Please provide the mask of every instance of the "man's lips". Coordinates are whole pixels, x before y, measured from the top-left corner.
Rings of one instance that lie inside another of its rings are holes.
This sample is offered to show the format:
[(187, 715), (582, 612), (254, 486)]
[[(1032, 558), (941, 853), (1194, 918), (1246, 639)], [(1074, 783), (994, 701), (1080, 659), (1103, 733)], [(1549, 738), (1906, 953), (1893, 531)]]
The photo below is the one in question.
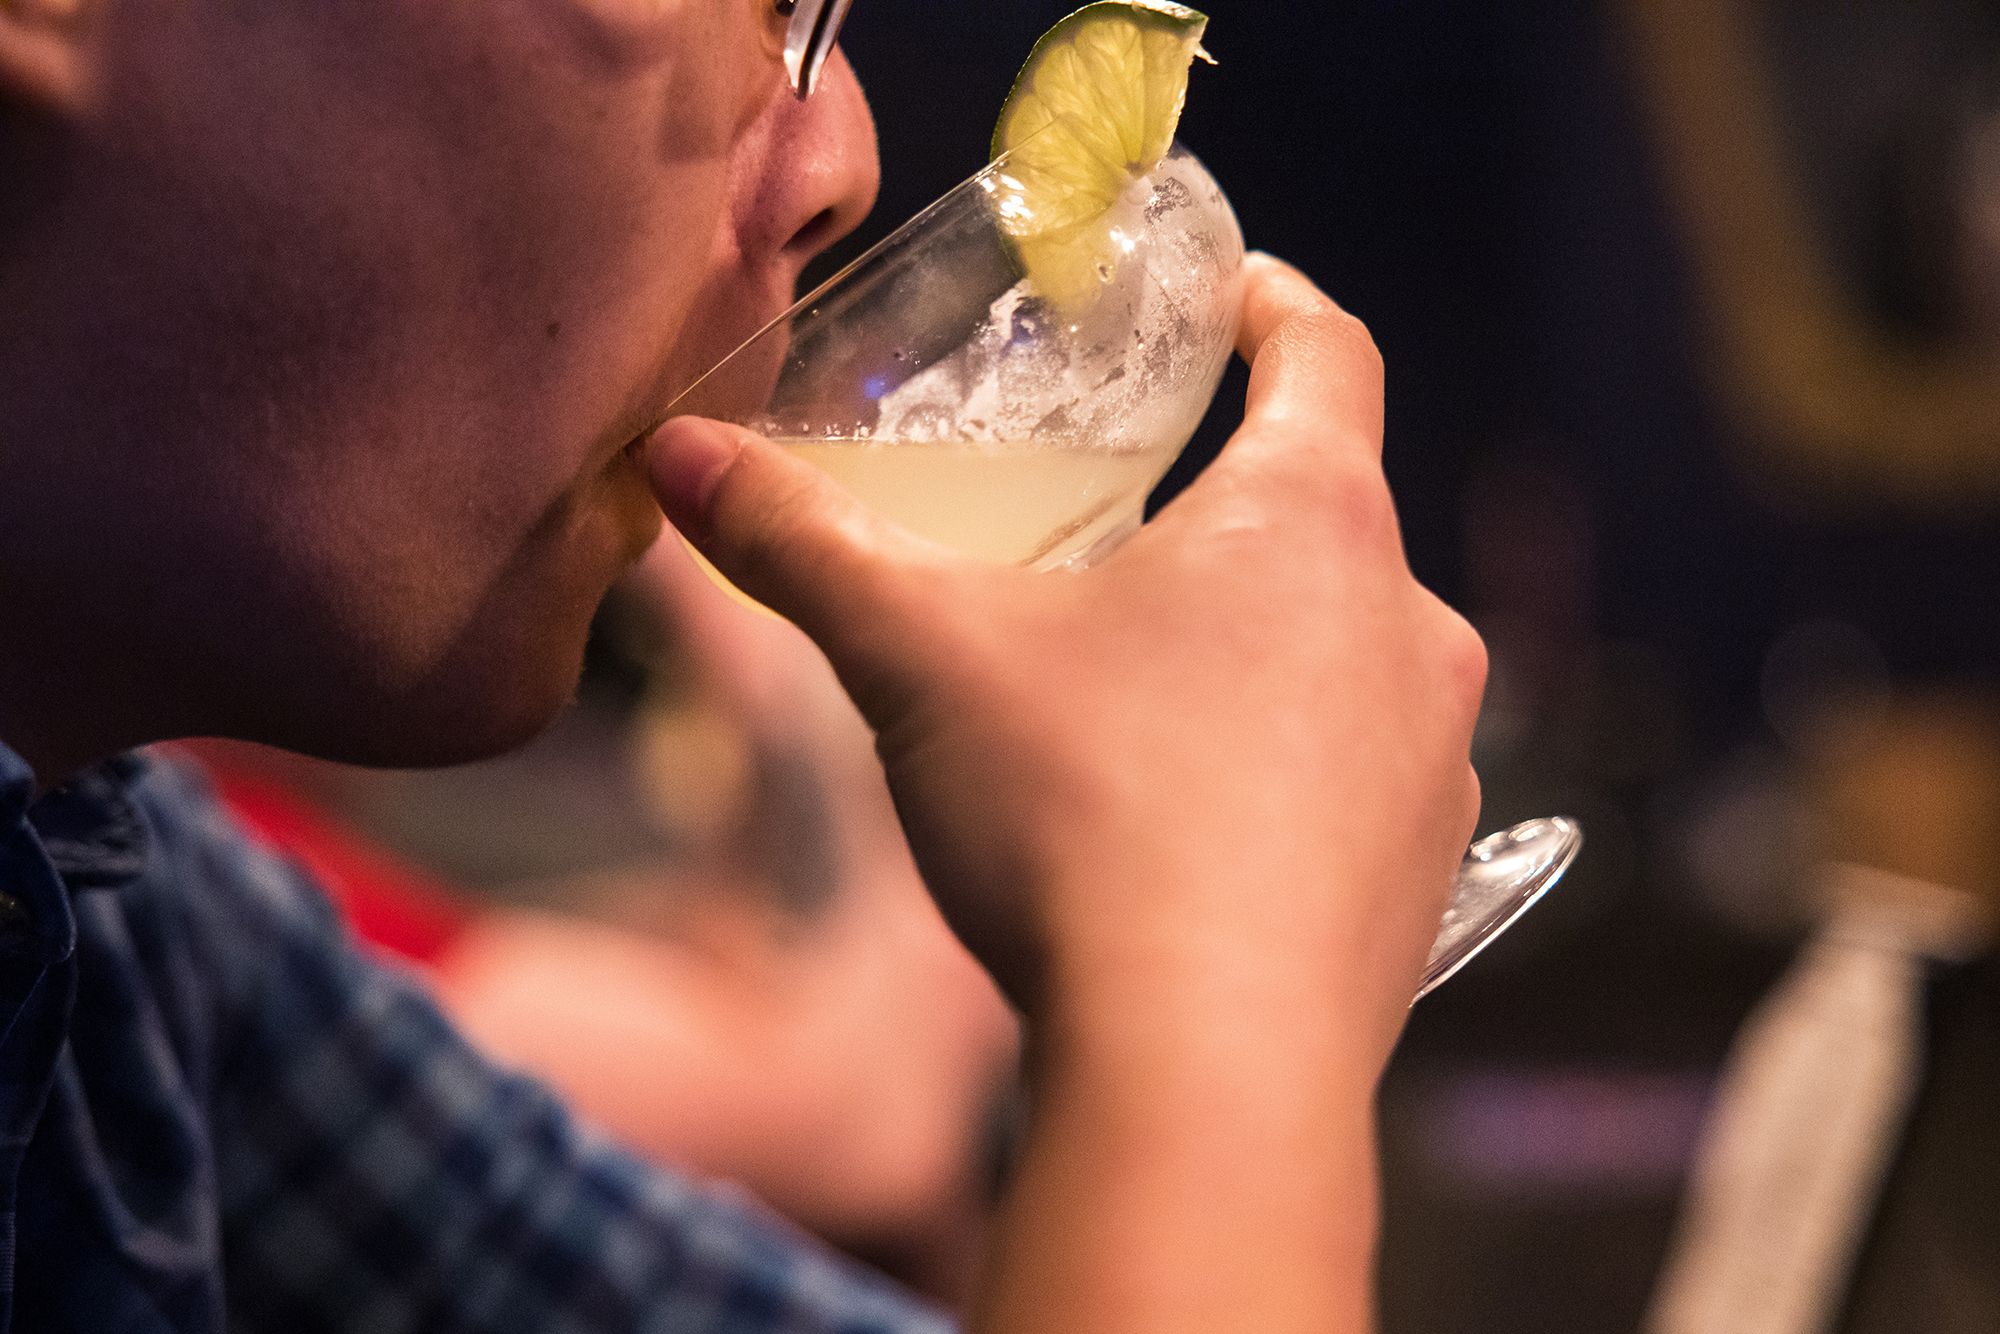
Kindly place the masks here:
[(729, 300), (712, 303), (709, 319), (692, 321), (674, 359), (683, 371), (661, 415), (691, 415), (737, 421), (767, 405), (777, 384), (787, 337), (770, 327), (795, 306), (797, 272), (788, 268), (754, 278), (746, 276), (732, 287)]
[(674, 415), (695, 415), (726, 420), (741, 420), (769, 404), (778, 386), (790, 340), (787, 329), (767, 329), (753, 340), (740, 346), (712, 370), (675, 399), (668, 410)]
[(631, 433), (612, 455), (640, 458), (649, 435), (671, 416), (689, 415), (739, 421), (768, 403), (776, 386), (787, 338), (779, 332), (747, 343), (793, 306), (790, 283), (796, 275), (787, 274), (782, 281), (737, 284), (733, 298), (718, 312), (690, 317), (684, 335), (639, 400), (646, 407), (625, 417), (620, 426)]

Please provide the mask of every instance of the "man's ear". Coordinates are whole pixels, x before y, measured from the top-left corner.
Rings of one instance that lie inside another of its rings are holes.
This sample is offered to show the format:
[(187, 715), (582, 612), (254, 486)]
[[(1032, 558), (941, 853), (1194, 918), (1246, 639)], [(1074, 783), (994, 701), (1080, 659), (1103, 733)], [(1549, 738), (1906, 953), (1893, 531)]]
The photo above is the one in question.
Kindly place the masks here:
[(0, 0), (0, 105), (35, 108), (57, 114), (78, 110), (91, 85), (92, 23), (102, 0)]

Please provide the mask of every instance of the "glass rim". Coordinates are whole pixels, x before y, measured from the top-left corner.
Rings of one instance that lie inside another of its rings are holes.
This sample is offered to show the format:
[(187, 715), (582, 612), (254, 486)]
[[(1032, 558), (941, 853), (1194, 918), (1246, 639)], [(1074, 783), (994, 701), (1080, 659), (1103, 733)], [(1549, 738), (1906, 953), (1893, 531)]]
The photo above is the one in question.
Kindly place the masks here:
[[(675, 394), (666, 406), (665, 417), (672, 418), (676, 406), (685, 400), (739, 354), (777, 328), (786, 325), (836, 287), (898, 245), (927, 221), (989, 178), (1005, 174), (1005, 166), (1021, 146), (1017, 145), (961, 180), (755, 330), (688, 385)], [(1178, 155), (1194, 156), (1176, 136), (1162, 156), (1161, 162)]]

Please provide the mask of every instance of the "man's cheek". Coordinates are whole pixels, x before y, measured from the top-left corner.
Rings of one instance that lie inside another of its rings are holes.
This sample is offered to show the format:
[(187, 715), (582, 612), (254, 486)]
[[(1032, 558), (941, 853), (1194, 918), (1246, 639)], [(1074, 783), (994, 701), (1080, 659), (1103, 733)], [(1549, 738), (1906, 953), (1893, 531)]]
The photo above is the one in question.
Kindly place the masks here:
[(781, 78), (784, 28), (773, 0), (530, 0), (582, 55), (607, 74), (628, 77), (648, 72), (666, 73), (672, 96), (662, 112), (671, 136), (680, 141), (677, 155), (723, 151), (741, 135)]
[(544, 20), (577, 44), (582, 53), (612, 67), (625, 70), (656, 64), (703, 35), (696, 30), (706, 25), (689, 0), (532, 0), (543, 12)]

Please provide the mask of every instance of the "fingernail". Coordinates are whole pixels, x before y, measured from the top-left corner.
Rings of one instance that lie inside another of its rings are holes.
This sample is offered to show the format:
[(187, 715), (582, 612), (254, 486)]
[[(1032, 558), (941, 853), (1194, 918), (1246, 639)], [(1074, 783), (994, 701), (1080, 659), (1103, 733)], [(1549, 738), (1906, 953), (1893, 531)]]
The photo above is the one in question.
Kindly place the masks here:
[(721, 477), (743, 447), (740, 436), (720, 424), (694, 418), (676, 418), (657, 429), (647, 444), (647, 466), (656, 497), (669, 521), (683, 533), (705, 533), (713, 497)]

